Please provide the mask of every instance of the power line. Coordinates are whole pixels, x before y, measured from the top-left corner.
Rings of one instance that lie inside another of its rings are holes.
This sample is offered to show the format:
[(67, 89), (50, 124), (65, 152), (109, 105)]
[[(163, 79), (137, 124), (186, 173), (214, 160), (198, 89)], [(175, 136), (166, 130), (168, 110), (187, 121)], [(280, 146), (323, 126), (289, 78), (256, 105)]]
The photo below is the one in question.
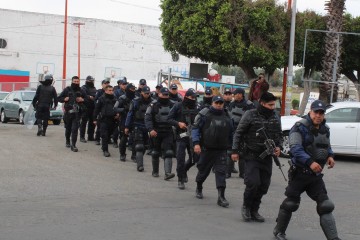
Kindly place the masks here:
[(129, 3), (117, 0), (109, 0), (109, 1), (122, 4), (125, 5), (131, 6), (139, 8), (141, 8), (154, 11), (161, 12), (161, 10), (160, 9), (152, 8), (144, 6), (131, 3)]

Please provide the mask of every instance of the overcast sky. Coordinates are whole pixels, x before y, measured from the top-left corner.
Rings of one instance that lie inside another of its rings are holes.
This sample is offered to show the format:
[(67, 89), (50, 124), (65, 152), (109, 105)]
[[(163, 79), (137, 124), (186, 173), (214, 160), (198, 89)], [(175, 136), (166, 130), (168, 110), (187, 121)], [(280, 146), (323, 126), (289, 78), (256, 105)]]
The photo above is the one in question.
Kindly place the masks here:
[[(68, 0), (68, 15), (73, 16), (111, 20), (126, 22), (138, 23), (158, 26), (160, 22), (161, 9), (159, 8), (160, 0)], [(65, 0), (0, 0), (0, 8), (9, 9), (56, 14), (64, 15), (65, 9)], [(324, 9), (325, 0), (297, 0), (297, 8), (300, 12), (306, 9), (312, 9), (322, 14), (326, 13)], [(346, 7), (348, 12), (355, 16), (360, 16), (360, 0), (346, 0)], [(278, 0), (278, 2), (286, 2), (289, 0)]]

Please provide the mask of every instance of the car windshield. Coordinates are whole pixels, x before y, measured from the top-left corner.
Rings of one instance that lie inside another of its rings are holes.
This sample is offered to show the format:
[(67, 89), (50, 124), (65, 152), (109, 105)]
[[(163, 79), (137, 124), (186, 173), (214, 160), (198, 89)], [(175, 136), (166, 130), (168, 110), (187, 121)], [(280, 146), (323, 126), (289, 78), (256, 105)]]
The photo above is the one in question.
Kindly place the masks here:
[(0, 100), (3, 100), (8, 94), (9, 93), (0, 93)]
[(35, 92), (22, 92), (21, 95), (23, 101), (32, 101), (35, 95)]

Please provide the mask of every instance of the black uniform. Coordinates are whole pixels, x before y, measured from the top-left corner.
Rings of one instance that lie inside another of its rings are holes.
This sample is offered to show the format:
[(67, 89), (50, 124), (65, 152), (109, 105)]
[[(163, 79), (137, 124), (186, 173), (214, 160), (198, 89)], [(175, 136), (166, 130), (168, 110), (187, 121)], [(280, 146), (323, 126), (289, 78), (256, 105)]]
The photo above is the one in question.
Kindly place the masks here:
[(153, 142), (152, 161), (153, 171), (152, 175), (155, 177), (159, 177), (159, 159), (161, 152), (164, 159), (165, 180), (167, 180), (174, 177), (175, 175), (171, 173), (172, 169), (172, 157), (174, 157), (174, 153), (173, 149), (174, 145), (174, 138), (172, 128), (168, 120), (168, 115), (174, 103), (168, 99), (159, 97), (157, 101), (152, 102), (147, 109), (145, 117), (145, 124), (149, 133), (154, 129), (157, 133), (157, 137), (149, 139)]
[(126, 135), (124, 131), (125, 129), (125, 124), (126, 118), (130, 108), (130, 104), (131, 102), (135, 97), (134, 92), (133, 92), (129, 90), (117, 100), (115, 106), (115, 111), (120, 114), (120, 118), (118, 126), (120, 135), (119, 133), (120, 142), (119, 146), (120, 158), (121, 162), (126, 160), (126, 146), (128, 139), (128, 135)]
[(145, 126), (145, 114), (148, 107), (152, 100), (150, 97), (146, 99), (141, 96), (140, 98), (136, 98), (131, 102), (129, 112), (128, 112), (125, 124), (125, 128), (129, 129), (133, 131), (134, 139), (134, 146), (136, 154), (137, 170), (140, 171), (144, 171), (143, 162), (143, 157), (145, 150), (145, 146), (148, 142), (148, 134), (147, 130)]
[(178, 93), (175, 94), (169, 93), (169, 96), (170, 100), (174, 102), (174, 103), (178, 102), (182, 102), (183, 99), (181, 95)]
[[(100, 131), (100, 121), (97, 121), (95, 136), (95, 141), (96, 145), (100, 145), (101, 132)], [(101, 96), (105, 93), (104, 89), (99, 89), (96, 91), (95, 100), (95, 105), (96, 103)], [(94, 115), (94, 118), (96, 119), (99, 117)]]
[(212, 97), (206, 97), (204, 96), (202, 101), (199, 103), (200, 107), (200, 109), (209, 108), (211, 105), (212, 101)]
[[(80, 129), (80, 139), (86, 140), (85, 139), (86, 126), (87, 126), (87, 130), (88, 138), (89, 142), (94, 140), (94, 134), (95, 126), (93, 122), (94, 122), (94, 116), (95, 100), (96, 93), (97, 91), (95, 87), (93, 82), (86, 82), (86, 84), (82, 86), (82, 90), (86, 93), (87, 97), (85, 101), (86, 110), (83, 112), (81, 120)], [(94, 99), (90, 99), (90, 96), (94, 98)]]
[[(184, 98), (183, 102), (176, 103), (171, 110), (168, 117), (169, 122), (176, 128), (176, 149), (177, 169), (177, 173), (179, 184), (179, 189), (185, 189), (184, 182), (187, 182), (187, 171), (190, 167), (187, 170), (185, 160), (186, 149), (190, 150), (189, 155), (190, 162), (193, 162), (194, 155), (192, 150), (193, 146), (191, 138), (191, 130), (194, 123), (195, 117), (199, 111), (198, 105), (196, 104), (196, 100), (189, 100), (188, 98)], [(187, 129), (180, 129), (178, 125), (179, 121), (187, 124)], [(198, 159), (198, 154), (194, 157)]]
[[(235, 127), (237, 127), (242, 117), (247, 110), (250, 110), (255, 108), (255, 106), (252, 102), (248, 100), (243, 99), (240, 101), (232, 101), (227, 108), (232, 119)], [(228, 166), (227, 177), (231, 177), (231, 174), (234, 167), (234, 163), (229, 157), (228, 162)], [(239, 167), (239, 176), (244, 179), (244, 161), (240, 160), (238, 163)], [(240, 144), (240, 148), (239, 155), (242, 156), (244, 148), (244, 144), (241, 140)]]
[(106, 157), (111, 156), (108, 152), (108, 141), (115, 127), (116, 127), (117, 121), (115, 118), (116, 112), (114, 111), (114, 107), (116, 100), (114, 95), (106, 94), (105, 92), (98, 100), (95, 106), (94, 115), (94, 120), (96, 116), (100, 116), (98, 118), (99, 123), (102, 142), (102, 149)]
[[(113, 141), (113, 144), (114, 148), (117, 148), (118, 146), (119, 133), (119, 129), (117, 126), (114, 130), (112, 137)], [(116, 91), (114, 86), (114, 94), (116, 99), (118, 99), (123, 95), (125, 94), (125, 89), (124, 91), (121, 87), (117, 86), (118, 87)]]
[[(86, 93), (78, 86), (72, 87), (66, 87), (63, 91), (58, 97), (58, 101), (65, 103), (64, 108), (65, 109), (64, 120), (66, 131), (65, 129), (66, 146), (70, 148), (70, 136), (71, 138), (71, 147), (73, 151), (77, 151), (76, 145), (79, 126), (80, 119), (83, 112), (84, 104), (83, 102), (76, 102), (76, 98), (79, 97), (86, 99)], [(65, 102), (64, 99), (69, 96), (69, 100)]]
[(317, 162), (323, 169), (328, 158), (334, 156), (330, 143), (330, 133), (329, 128), (323, 120), (318, 129), (314, 127), (309, 115), (306, 118), (299, 121), (294, 125), (289, 134), (290, 148), (292, 157), (291, 160), (292, 165), (289, 171), (289, 183), (286, 189), (285, 194), (287, 198), (281, 204), (277, 220), (277, 224), (274, 230), (274, 235), (280, 240), (285, 240), (285, 232), (290, 221), (292, 215), (299, 207), (301, 194), (306, 191), (308, 196), (317, 203), (317, 212), (320, 217), (320, 224), (325, 235), (328, 240), (339, 240), (336, 228), (335, 220), (332, 214), (334, 208), (334, 204), (328, 197), (322, 173), (316, 173), (311, 170), (310, 166), (313, 162)]
[(226, 110), (218, 110), (212, 107), (202, 109), (196, 117), (192, 131), (193, 142), (194, 146), (200, 144), (201, 148), (200, 160), (197, 165), (198, 169), (198, 173), (196, 177), (197, 187), (197, 197), (202, 199), (202, 186), (213, 167), (215, 171), (216, 187), (219, 193), (218, 204), (226, 208), (229, 204), (225, 198), (224, 194), (226, 186), (226, 167), (227, 149), (229, 149), (231, 145), (233, 126), (232, 120)]
[[(246, 146), (243, 158), (240, 160), (245, 162), (245, 178), (244, 182), (246, 186), (244, 193), (243, 214), (245, 221), (249, 221), (251, 217), (255, 218), (258, 214), (258, 209), (259, 209), (262, 197), (266, 194), (270, 185), (272, 170), (272, 156), (268, 155), (263, 160), (259, 157), (266, 149), (264, 142), (265, 142), (265, 137), (256, 133), (259, 129), (264, 127), (266, 130), (270, 139), (274, 140), (276, 146), (280, 147), (282, 143), (282, 135), (280, 119), (273, 110), (269, 110), (261, 105), (256, 109), (253, 109), (245, 112), (238, 125), (233, 138), (233, 153), (238, 153), (240, 146), (241, 138), (244, 142)], [(264, 221), (264, 220), (259, 217), (258, 221)]]
[(52, 105), (56, 108), (58, 104), (57, 95), (55, 88), (51, 85), (52, 81), (46, 80), (42, 85), (38, 86), (36, 93), (32, 102), (35, 110), (36, 108), (36, 112), (35, 116), (37, 121), (38, 126), (38, 130), (37, 135), (40, 136), (40, 135), (45, 136), (48, 125), (48, 121), (50, 117), (50, 109)]

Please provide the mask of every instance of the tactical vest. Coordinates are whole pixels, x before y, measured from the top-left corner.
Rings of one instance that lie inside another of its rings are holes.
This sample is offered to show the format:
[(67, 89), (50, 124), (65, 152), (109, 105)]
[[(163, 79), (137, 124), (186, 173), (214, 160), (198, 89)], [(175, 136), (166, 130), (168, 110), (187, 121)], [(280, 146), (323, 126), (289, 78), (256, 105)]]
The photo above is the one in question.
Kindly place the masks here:
[(155, 107), (154, 125), (155, 125), (157, 129), (167, 129), (171, 128), (171, 126), (168, 121), (168, 116), (171, 108), (171, 104), (163, 106), (165, 105), (156, 104), (154, 107)]
[(242, 117), (245, 112), (243, 108), (243, 106), (241, 106), (241, 107), (235, 104), (233, 105), (236, 105), (231, 109), (230, 114), (230, 115), (236, 126), (238, 125)]
[(116, 101), (115, 99), (110, 99), (104, 96), (102, 96), (103, 100), (102, 99), (103, 105), (101, 111), (102, 118), (103, 117), (108, 118), (113, 117), (115, 116), (114, 105)]
[[(305, 143), (307, 144), (304, 148), (307, 153), (311, 156), (311, 159), (319, 164), (320, 164), (323, 168), (326, 163), (326, 162), (328, 155), (328, 149), (330, 146), (330, 133), (328, 125), (322, 126), (321, 125), (319, 129), (312, 129), (313, 127), (310, 122), (306, 119), (302, 119), (296, 123), (297, 125), (301, 124), (307, 127), (308, 130), (310, 135), (310, 143)], [(317, 132), (314, 134), (315, 130)]]
[(127, 114), (129, 112), (131, 100), (130, 99), (125, 96), (127, 95), (123, 95), (119, 98), (120, 102), (121, 100), (122, 106), (124, 109), (124, 114)]
[(137, 108), (134, 116), (135, 120), (135, 122), (142, 122), (143, 124), (145, 116), (145, 115), (147, 108), (151, 102), (149, 101), (148, 103), (144, 102), (139, 99), (137, 102), (137, 107), (135, 108)]
[(202, 146), (209, 149), (219, 149), (224, 150), (229, 147), (229, 136), (231, 125), (231, 120), (226, 112), (220, 115), (212, 114), (209, 110), (205, 115), (205, 122), (202, 131), (201, 139), (202, 141)]
[(39, 85), (40, 91), (40, 97), (39, 95), (38, 105), (47, 106), (48, 106), (52, 104), (53, 96), (54, 87), (50, 85), (49, 86), (41, 85), (40, 87)]
[[(79, 106), (83, 104), (77, 103), (76, 104), (76, 99), (77, 97), (81, 97), (81, 91), (74, 91), (71, 87), (67, 87), (69, 100), (65, 103), (65, 107), (64, 105), (65, 110), (69, 111), (70, 110), (74, 110), (74, 105), (78, 105)], [(77, 112), (80, 110), (78, 108), (78, 111), (74, 111)]]

